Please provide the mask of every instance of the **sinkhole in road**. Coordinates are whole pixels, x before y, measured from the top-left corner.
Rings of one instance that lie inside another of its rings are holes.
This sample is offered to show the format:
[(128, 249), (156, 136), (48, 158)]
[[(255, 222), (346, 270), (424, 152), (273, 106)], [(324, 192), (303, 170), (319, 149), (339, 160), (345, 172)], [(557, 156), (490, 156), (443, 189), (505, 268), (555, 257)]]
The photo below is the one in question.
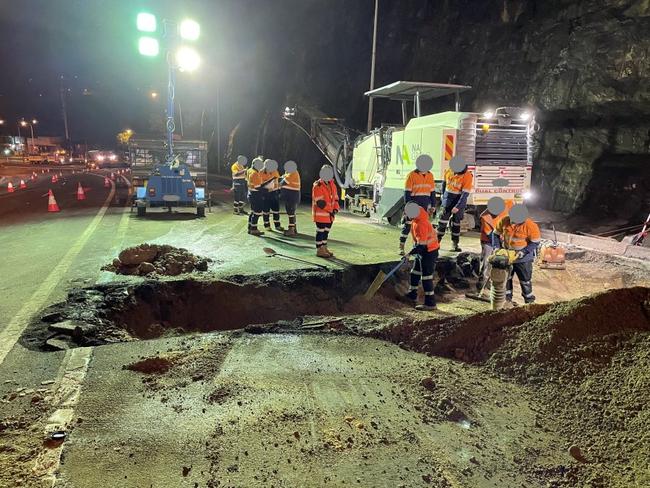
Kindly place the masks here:
[[(393, 263), (381, 263), (370, 265), (353, 265), (337, 270), (298, 270), (250, 275), (237, 275), (215, 280), (199, 279), (148, 280), (137, 283), (113, 283), (72, 290), (66, 301), (51, 306), (29, 326), (21, 339), (22, 344), (30, 349), (49, 350), (155, 338), (195, 332), (223, 331), (240, 329), (253, 324), (266, 324), (281, 321), (290, 321), (307, 316), (323, 316), (357, 314), (385, 314), (393, 312), (398, 305), (394, 282), (387, 283), (372, 300), (364, 300), (363, 294), (380, 270), (388, 271)], [(409, 269), (403, 269), (399, 281), (405, 279)]]

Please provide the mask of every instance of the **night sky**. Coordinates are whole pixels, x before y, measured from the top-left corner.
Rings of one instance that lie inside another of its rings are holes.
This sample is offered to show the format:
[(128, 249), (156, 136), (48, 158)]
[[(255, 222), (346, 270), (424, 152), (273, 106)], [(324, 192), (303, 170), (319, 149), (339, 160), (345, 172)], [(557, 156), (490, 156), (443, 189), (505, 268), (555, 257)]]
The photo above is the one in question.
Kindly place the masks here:
[[(292, 44), (309, 35), (309, 26), (296, 19), (318, 17), (310, 15), (309, 9), (321, 7), (322, 3), (315, 0), (213, 0), (140, 2), (131, 0), (25, 0), (0, 4), (0, 57), (3, 67), (0, 82), (0, 118), (5, 120), (4, 133), (16, 133), (16, 122), (21, 118), (38, 118), (37, 135), (63, 135), (60, 94), (63, 89), (67, 105), (71, 140), (113, 146), (116, 132), (129, 127), (142, 134), (161, 128), (166, 90), (166, 69), (162, 57), (154, 61), (140, 56), (137, 51), (136, 13), (143, 10), (174, 19), (190, 17), (200, 22), (203, 34), (196, 45), (204, 62), (197, 73), (179, 75), (177, 97), (183, 109), (186, 137), (199, 137), (201, 114), (203, 110), (206, 137), (214, 125), (217, 90), (221, 89), (220, 101), (226, 109), (239, 100), (246, 100), (249, 106), (254, 106), (256, 98), (276, 92), (282, 97), (286, 90), (283, 84), (292, 62)], [(148, 95), (154, 90), (161, 95), (155, 101)]]

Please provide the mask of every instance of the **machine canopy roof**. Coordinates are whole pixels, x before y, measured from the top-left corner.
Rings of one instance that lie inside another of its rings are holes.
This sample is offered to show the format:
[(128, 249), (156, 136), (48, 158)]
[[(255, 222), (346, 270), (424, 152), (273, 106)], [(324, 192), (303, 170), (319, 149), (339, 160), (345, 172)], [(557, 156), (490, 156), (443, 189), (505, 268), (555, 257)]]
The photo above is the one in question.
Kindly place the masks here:
[(453, 94), (457, 94), (464, 91), (470, 90), (472, 86), (422, 82), (402, 81), (398, 81), (367, 92), (364, 95), (374, 98), (386, 98), (394, 100), (406, 100), (411, 101), (419, 91), (419, 100), (426, 100)]

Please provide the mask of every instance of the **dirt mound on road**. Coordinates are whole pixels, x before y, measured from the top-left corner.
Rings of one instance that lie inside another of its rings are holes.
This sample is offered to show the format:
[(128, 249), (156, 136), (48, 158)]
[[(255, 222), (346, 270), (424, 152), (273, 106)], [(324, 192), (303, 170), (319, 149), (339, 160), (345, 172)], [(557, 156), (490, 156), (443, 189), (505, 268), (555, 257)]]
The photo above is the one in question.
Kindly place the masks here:
[[(650, 457), (650, 345), (650, 288), (636, 287), (613, 290), (576, 300), (549, 305), (536, 305), (498, 312), (478, 314), (465, 319), (448, 319), (401, 323), (372, 333), (376, 337), (387, 339), (416, 351), (458, 359), (475, 364), (481, 370), (528, 387), (532, 397), (544, 404), (546, 412), (540, 412), (545, 422), (555, 426), (569, 441), (563, 448), (573, 466), (570, 486), (611, 487), (650, 486), (650, 473), (647, 462)], [(567, 478), (558, 478), (557, 483), (548, 486), (566, 486)]]
[(103, 267), (102, 270), (125, 275), (153, 275), (174, 276), (195, 271), (206, 271), (211, 259), (197, 256), (182, 248), (177, 248), (169, 245), (145, 244), (124, 249), (112, 263)]

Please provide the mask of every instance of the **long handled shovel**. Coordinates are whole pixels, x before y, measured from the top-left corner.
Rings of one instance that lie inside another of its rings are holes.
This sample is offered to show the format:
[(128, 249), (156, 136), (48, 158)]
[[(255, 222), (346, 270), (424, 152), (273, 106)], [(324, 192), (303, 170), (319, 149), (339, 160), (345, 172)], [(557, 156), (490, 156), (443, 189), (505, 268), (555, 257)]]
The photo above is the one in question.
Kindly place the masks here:
[(306, 264), (313, 265), (311, 266), (316, 266), (323, 269), (329, 269), (327, 266), (314, 263), (309, 261), (278, 253), (272, 248), (265, 247), (263, 250), (269, 257), (281, 257)]
[(371, 284), (364, 295), (365, 300), (370, 300), (374, 296), (381, 286), (384, 283), (395, 273), (400, 269), (402, 265), (408, 262), (408, 255), (403, 257), (397, 265), (387, 274), (386, 274), (381, 271), (380, 270)]

